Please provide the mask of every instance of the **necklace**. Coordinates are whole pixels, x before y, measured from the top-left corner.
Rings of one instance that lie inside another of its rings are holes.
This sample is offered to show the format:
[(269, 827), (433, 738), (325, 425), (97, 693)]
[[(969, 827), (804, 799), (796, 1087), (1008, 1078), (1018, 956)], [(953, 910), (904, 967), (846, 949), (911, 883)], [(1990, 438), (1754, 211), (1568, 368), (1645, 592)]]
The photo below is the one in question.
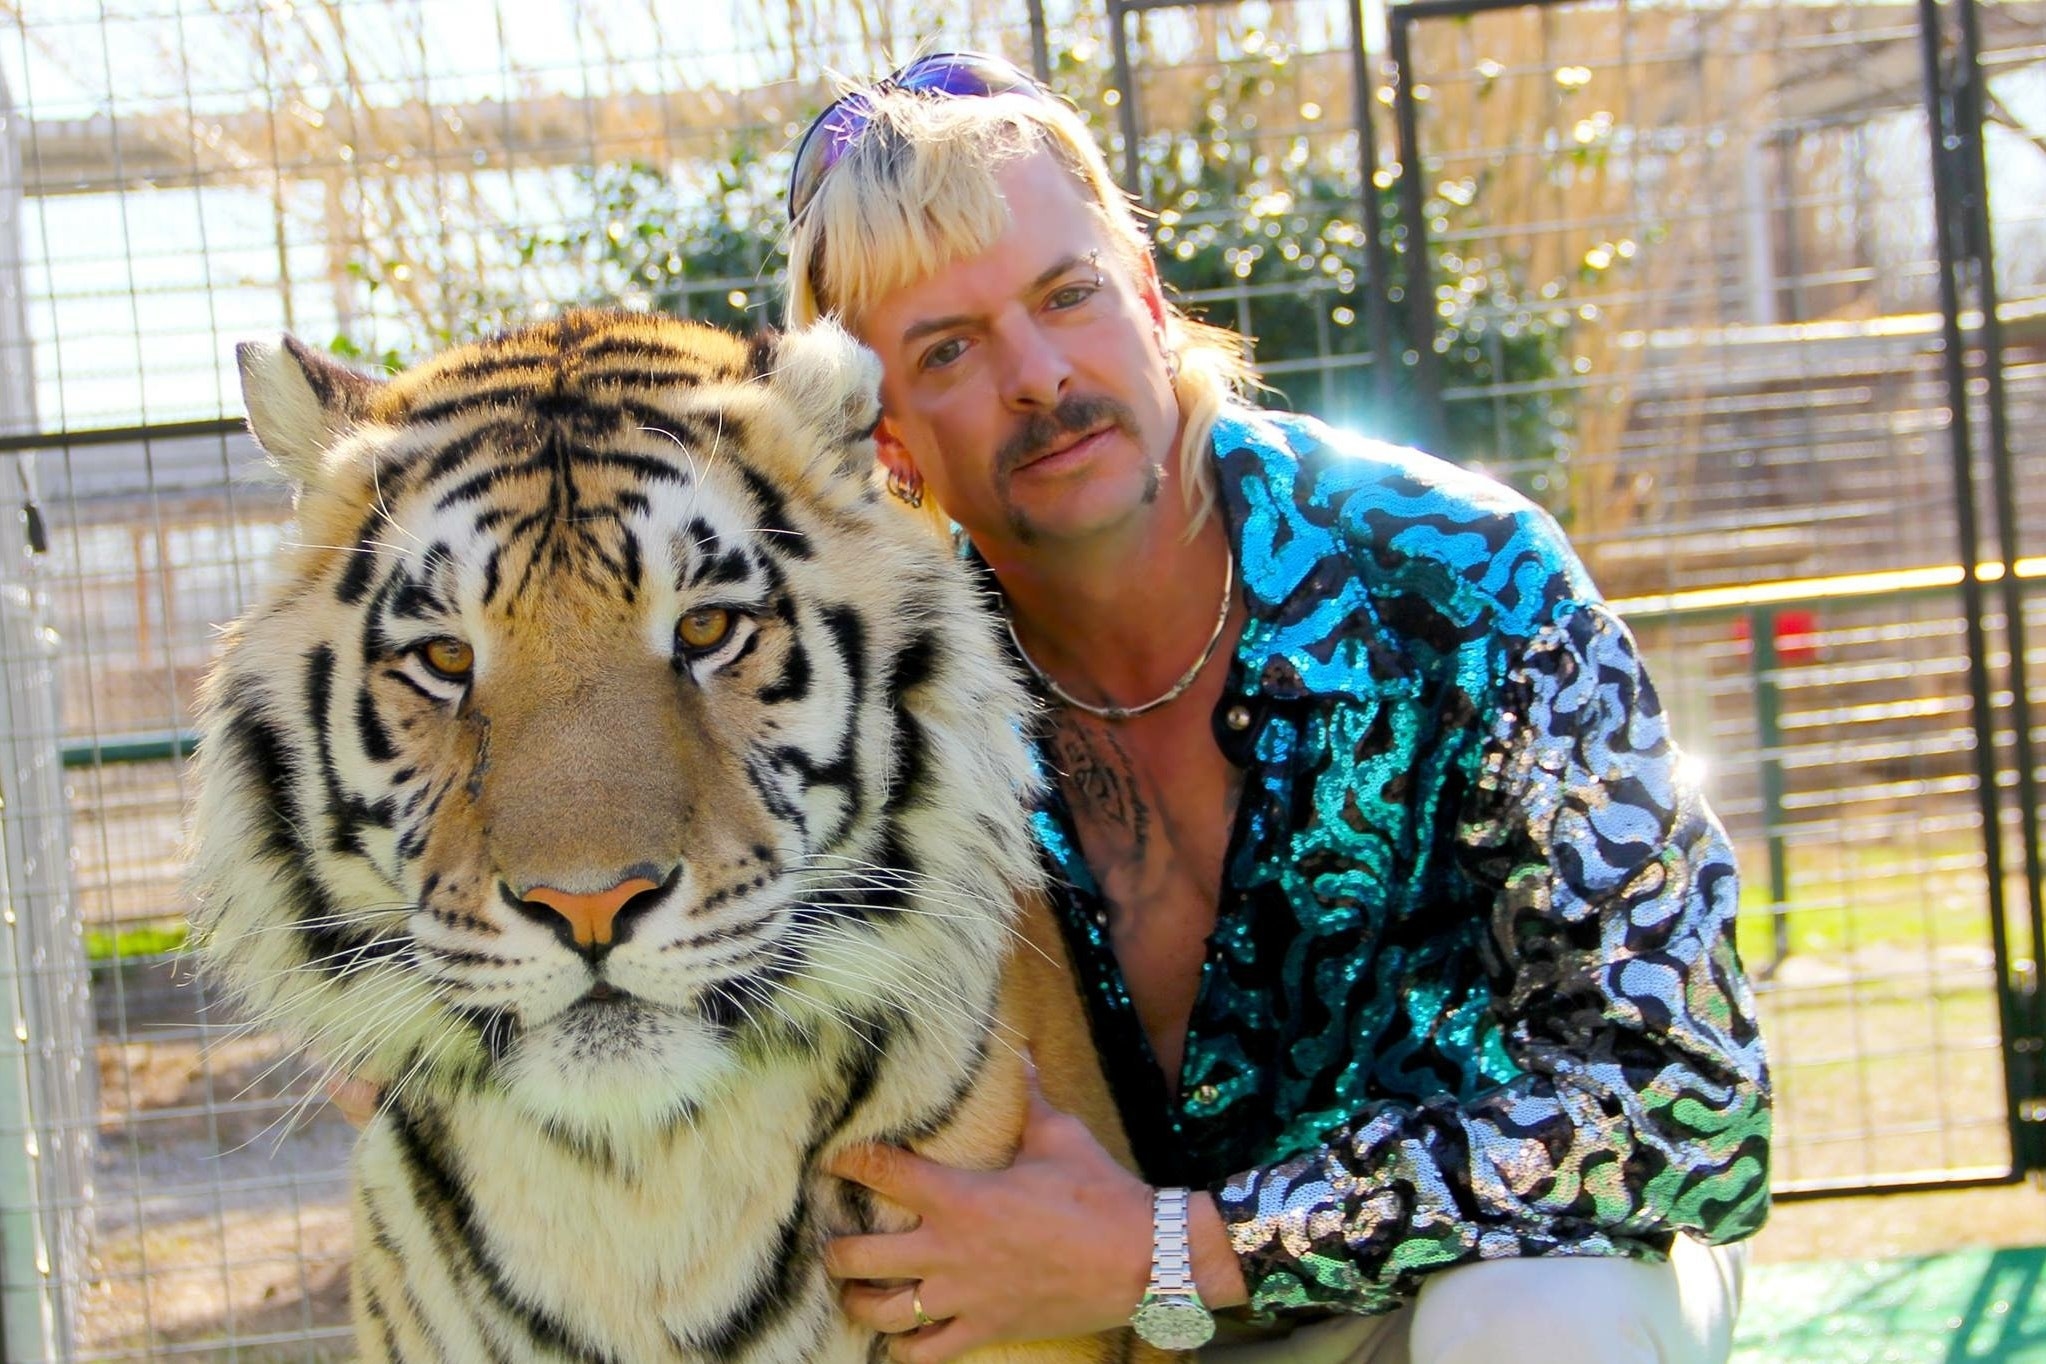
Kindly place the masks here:
[(1231, 606), (1234, 581), (1233, 548), (1225, 548), (1225, 581), (1217, 616), (1209, 638), (1189, 669), (1166, 691), (1148, 702), (1129, 707), (1111, 705), (1099, 706), (1080, 700), (1069, 693), (1034, 660), (1020, 642), (1012, 618), (1004, 617), (1012, 643), (1023, 662), (1060, 703), (1099, 718), (1120, 721), (1139, 716), (1173, 701), (1187, 691), (1209, 662), (1222, 635)]

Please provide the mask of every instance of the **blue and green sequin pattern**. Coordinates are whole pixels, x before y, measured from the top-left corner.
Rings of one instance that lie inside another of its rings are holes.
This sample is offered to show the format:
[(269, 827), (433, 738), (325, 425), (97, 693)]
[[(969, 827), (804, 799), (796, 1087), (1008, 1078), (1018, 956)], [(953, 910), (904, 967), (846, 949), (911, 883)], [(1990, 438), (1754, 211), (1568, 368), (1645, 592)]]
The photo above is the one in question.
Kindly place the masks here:
[(1108, 945), (1105, 908), (1055, 793), (1036, 817), (1094, 1024), (1139, 1160), (1150, 1180), (1215, 1190), (1259, 1309), (1392, 1310), (1434, 1269), (1480, 1259), (1539, 1254), (1660, 1254), (1678, 1228), (1718, 1243), (1752, 1234), (1767, 1212), (1768, 1079), (1752, 996), (1733, 946), (1736, 877), (1727, 839), (1697, 793), (1683, 785), (1665, 721), (1627, 630), (1602, 603), (1550, 517), (1498, 483), (1426, 456), (1335, 432), (1303, 418), (1231, 410), (1215, 427), (1216, 474), (1250, 612), (1213, 725), (1218, 744), (1247, 771), (1176, 1096), (1167, 1092)]

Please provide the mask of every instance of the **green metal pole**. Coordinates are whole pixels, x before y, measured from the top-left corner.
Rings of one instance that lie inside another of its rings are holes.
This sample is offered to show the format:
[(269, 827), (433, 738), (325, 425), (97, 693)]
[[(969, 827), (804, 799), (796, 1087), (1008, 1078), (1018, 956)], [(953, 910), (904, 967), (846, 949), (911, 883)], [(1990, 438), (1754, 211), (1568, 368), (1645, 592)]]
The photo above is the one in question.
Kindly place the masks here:
[(1787, 916), (1789, 885), (1783, 804), (1785, 793), (1780, 722), (1779, 665), (1775, 635), (1776, 613), (1773, 607), (1752, 608), (1748, 613), (1751, 669), (1754, 682), (1764, 828), (1767, 849), (1773, 950), (1772, 972), (1780, 967), (1790, 951)]
[(66, 743), (62, 749), (62, 763), (67, 768), (86, 768), (110, 764), (164, 761), (188, 756), (196, 749), (197, 737), (194, 732), (185, 731), (95, 741)]

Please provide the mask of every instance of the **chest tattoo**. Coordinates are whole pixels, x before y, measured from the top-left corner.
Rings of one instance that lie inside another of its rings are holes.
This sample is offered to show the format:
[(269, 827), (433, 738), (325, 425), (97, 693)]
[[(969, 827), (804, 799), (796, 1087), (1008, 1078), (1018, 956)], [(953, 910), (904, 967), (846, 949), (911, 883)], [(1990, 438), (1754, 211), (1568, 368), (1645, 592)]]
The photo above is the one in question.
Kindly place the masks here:
[(1113, 837), (1121, 845), (1118, 863), (1141, 863), (1149, 846), (1152, 814), (1142, 795), (1131, 756), (1112, 731), (1065, 724), (1057, 727), (1052, 740), (1053, 756), (1063, 777), (1069, 805), (1083, 823)]

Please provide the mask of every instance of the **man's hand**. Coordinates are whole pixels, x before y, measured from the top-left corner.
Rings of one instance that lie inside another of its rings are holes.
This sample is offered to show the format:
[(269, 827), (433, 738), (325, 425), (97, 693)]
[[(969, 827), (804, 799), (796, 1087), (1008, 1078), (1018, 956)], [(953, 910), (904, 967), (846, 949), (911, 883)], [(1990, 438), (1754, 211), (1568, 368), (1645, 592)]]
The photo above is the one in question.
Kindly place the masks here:
[[(992, 1343), (1086, 1336), (1125, 1323), (1147, 1287), (1151, 1260), (1152, 1189), (1120, 1166), (1078, 1120), (1053, 1110), (1038, 1091), (1033, 1074), (1021, 1149), (1009, 1170), (973, 1173), (942, 1166), (897, 1147), (851, 1147), (825, 1167), (834, 1175), (865, 1186), (918, 1216), (921, 1224), (908, 1232), (840, 1237), (829, 1244), (825, 1264), (831, 1276), (845, 1281), (841, 1300), (850, 1319), (895, 1337), (891, 1355), (903, 1364), (936, 1364)], [(918, 1329), (914, 1300), (936, 1324)]]

